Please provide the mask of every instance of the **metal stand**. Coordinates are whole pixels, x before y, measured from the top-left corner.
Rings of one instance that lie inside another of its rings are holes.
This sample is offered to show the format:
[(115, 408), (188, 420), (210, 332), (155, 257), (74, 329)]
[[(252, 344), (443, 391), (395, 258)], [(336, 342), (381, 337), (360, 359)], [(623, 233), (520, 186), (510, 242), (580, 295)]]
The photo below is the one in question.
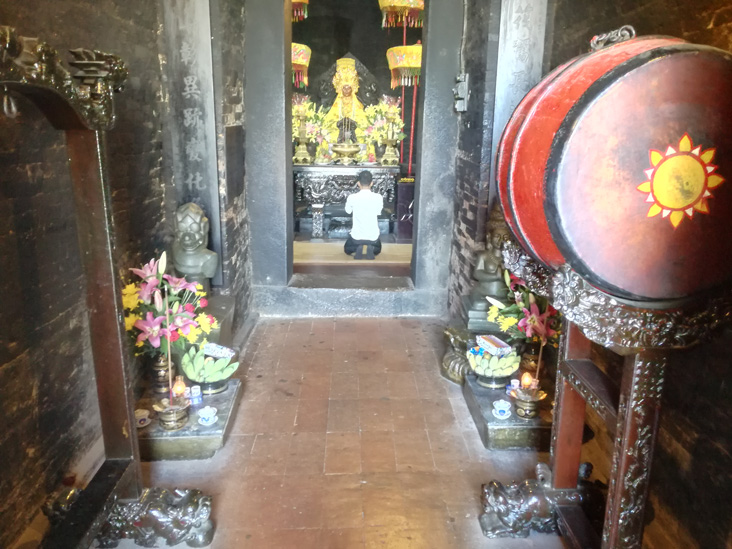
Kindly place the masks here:
[[(481, 519), (485, 535), (522, 535), (531, 528), (546, 530), (543, 510), (549, 509), (560, 531), (571, 547), (585, 549), (599, 546), (605, 549), (640, 548), (642, 544), (645, 508), (660, 412), (662, 388), (668, 352), (689, 347), (712, 336), (714, 331), (732, 322), (732, 291), (723, 292), (715, 298), (684, 303), (659, 304), (659, 308), (623, 303), (589, 285), (565, 264), (555, 274), (533, 261), (516, 244), (508, 243), (503, 250), (504, 263), (510, 271), (527, 281), (532, 291), (547, 296), (568, 321), (561, 348), (551, 449), (551, 480), (542, 484), (546, 489), (543, 495), (534, 495), (534, 514), (526, 513), (524, 500), (498, 504), (489, 498), (484, 499), (484, 516), (502, 514), (521, 526), (506, 532), (505, 520), (495, 529), (489, 519)], [(577, 485), (585, 411), (587, 404), (596, 411), (616, 438), (602, 535), (600, 540), (580, 504), (586, 500)], [(625, 358), (620, 387), (591, 360), (591, 343), (602, 345)], [(552, 495), (566, 490), (577, 490), (578, 498), (561, 500)]]

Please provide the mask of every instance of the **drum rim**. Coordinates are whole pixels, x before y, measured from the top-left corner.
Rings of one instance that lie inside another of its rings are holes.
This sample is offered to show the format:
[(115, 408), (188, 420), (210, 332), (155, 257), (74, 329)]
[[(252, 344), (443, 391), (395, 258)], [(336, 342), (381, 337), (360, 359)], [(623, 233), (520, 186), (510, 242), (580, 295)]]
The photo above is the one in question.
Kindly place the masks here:
[[(571, 244), (571, 239), (560, 222), (557, 204), (559, 189), (557, 177), (559, 168), (563, 160), (571, 133), (569, 129), (579, 121), (593, 104), (597, 100), (616, 82), (625, 75), (661, 58), (676, 54), (697, 53), (704, 51), (720, 53), (732, 59), (729, 52), (709, 46), (681, 42), (648, 50), (642, 55), (637, 55), (614, 67), (595, 81), (577, 100), (565, 116), (553, 139), (544, 174), (544, 208), (552, 239), (572, 269), (589, 283), (603, 291), (617, 297), (637, 302), (675, 301), (685, 299), (681, 296), (652, 297), (635, 294), (608, 281), (591, 269)], [(704, 294), (712, 288), (702, 288), (695, 294)]]

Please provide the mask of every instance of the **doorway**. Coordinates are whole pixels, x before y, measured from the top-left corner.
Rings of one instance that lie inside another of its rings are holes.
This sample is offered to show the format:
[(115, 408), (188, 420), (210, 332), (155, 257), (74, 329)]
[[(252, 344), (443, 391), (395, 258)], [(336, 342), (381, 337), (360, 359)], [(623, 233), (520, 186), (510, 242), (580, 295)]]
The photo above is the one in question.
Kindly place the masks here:
[[(415, 187), (410, 288), (400, 291), (304, 288), (293, 283), (294, 195), (290, 84), (292, 77), (290, 48), (292, 27), (292, 6), (291, 1), (247, 0), (245, 59), (245, 102), (246, 122), (245, 163), (246, 217), (250, 228), (249, 251), (251, 263), (252, 309), (262, 316), (333, 316), (334, 306), (341, 314), (367, 316), (411, 315), (441, 316), (447, 313), (447, 291), (454, 210), (455, 162), (457, 151), (457, 116), (454, 110), (453, 86), (459, 69), (459, 55), (463, 25), (462, 0), (443, 0), (427, 3), (423, 31), (423, 68), (417, 100), (424, 115), (419, 121), (414, 141)], [(382, 281), (385, 277), (370, 277)]]
[[(358, 276), (371, 277), (374, 287), (379, 287), (378, 277), (410, 277), (411, 271), (416, 161), (413, 148), (421, 111), (417, 93), (420, 69), (413, 69), (411, 79), (393, 81), (386, 51), (398, 55), (421, 50), (423, 10), (412, 10), (412, 16), (400, 19), (381, 9), (379, 3), (360, 0), (318, 0), (308, 4), (293, 3), (292, 40), (292, 82), (288, 89), (292, 98), (293, 174), (293, 274)], [(373, 260), (358, 261), (344, 252), (344, 244), (353, 230), (351, 213), (345, 209), (348, 196), (358, 192), (357, 177), (367, 171), (372, 179), (371, 192), (382, 195), (383, 207), (376, 220), (381, 251)], [(352, 148), (355, 154), (341, 152), (345, 143)], [(353, 93), (341, 93), (346, 87), (353, 87)], [(407, 49), (389, 49), (409, 45)]]

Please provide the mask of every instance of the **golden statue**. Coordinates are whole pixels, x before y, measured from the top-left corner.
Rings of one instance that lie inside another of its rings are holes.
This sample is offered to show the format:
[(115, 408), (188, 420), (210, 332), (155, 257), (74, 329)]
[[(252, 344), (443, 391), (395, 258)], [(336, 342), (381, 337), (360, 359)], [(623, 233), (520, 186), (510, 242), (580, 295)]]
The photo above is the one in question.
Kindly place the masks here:
[(331, 143), (356, 143), (356, 127), (365, 128), (367, 124), (363, 105), (356, 96), (359, 88), (359, 81), (354, 58), (341, 58), (336, 61), (336, 72), (332, 80), (337, 96), (331, 108), (326, 115), (325, 122), (331, 124), (332, 129), (327, 140)]

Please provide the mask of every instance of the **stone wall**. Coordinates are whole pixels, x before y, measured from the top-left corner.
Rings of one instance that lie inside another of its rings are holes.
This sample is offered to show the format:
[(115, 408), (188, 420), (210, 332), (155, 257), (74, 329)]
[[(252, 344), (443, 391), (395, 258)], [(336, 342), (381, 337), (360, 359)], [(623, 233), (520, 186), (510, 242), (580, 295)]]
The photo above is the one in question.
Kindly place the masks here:
[[(74, 209), (63, 134), (52, 128), (32, 104), (19, 100), (20, 115), (14, 121), (0, 117), (0, 256), (3, 260), (3, 275), (0, 281), (0, 387), (4, 388), (0, 404), (0, 463), (4, 464), (0, 481), (0, 546), (5, 547), (23, 530), (49, 492), (56, 488), (61, 478), (73, 469), (84, 475), (101, 457), (99, 442), (101, 430), (85, 312), (85, 287), (78, 249)], [(54, 46), (64, 59), (68, 48), (83, 47), (118, 53), (129, 65), (130, 77), (125, 92), (117, 96), (118, 125), (109, 134), (109, 172), (119, 246), (117, 252), (120, 267), (130, 266), (151, 255), (162, 243), (164, 189), (161, 178), (160, 71), (156, 46), (158, 27), (157, 4), (103, 0), (93, 3), (69, 0), (0, 3), (0, 24), (13, 26), (23, 36), (37, 36)]]
[(234, 298), (236, 305), (233, 332), (238, 333), (251, 313), (251, 262), (249, 258), (249, 216), (245, 193), (245, 131), (244, 88), (245, 82), (244, 65), (245, 61), (244, 44), (245, 10), (242, 2), (235, 0), (211, 0), (211, 7), (214, 71), (214, 92), (216, 99), (216, 132), (219, 182), (218, 186), (221, 208), (224, 281), (225, 285), (221, 292)]
[(486, 2), (479, 0), (468, 0), (466, 4), (466, 16), (464, 43), (462, 50), (462, 64), (470, 79), (470, 98), (467, 112), (460, 114), (458, 149), (456, 160), (456, 181), (449, 288), (449, 306), (451, 317), (460, 316), (460, 297), (469, 293), (473, 283), (471, 275), (475, 262), (476, 252), (484, 248), (486, 215), (488, 196), (492, 134), (492, 120), (495, 89), (495, 66), (497, 49), (499, 2)]
[[(650, 549), (683, 548), (723, 549), (732, 541), (732, 504), (729, 495), (732, 491), (732, 428), (729, 389), (732, 384), (732, 371), (729, 367), (729, 351), (732, 333), (726, 332), (713, 342), (688, 351), (676, 353), (670, 363), (666, 377), (659, 439), (652, 470), (650, 501), (652, 508), (647, 517), (644, 546)], [(557, 0), (554, 22), (554, 37), (550, 39), (552, 67), (588, 49), (587, 45), (592, 36), (628, 24), (634, 25), (639, 35), (658, 34), (681, 37), (692, 42), (711, 45), (728, 50), (732, 49), (732, 7), (723, 0), (702, 0), (692, 3), (668, 1), (626, 1), (609, 3), (597, 0)], [(612, 440), (600, 430), (587, 457), (608, 456)], [(609, 459), (600, 457), (592, 460), (600, 476), (608, 475)]]

